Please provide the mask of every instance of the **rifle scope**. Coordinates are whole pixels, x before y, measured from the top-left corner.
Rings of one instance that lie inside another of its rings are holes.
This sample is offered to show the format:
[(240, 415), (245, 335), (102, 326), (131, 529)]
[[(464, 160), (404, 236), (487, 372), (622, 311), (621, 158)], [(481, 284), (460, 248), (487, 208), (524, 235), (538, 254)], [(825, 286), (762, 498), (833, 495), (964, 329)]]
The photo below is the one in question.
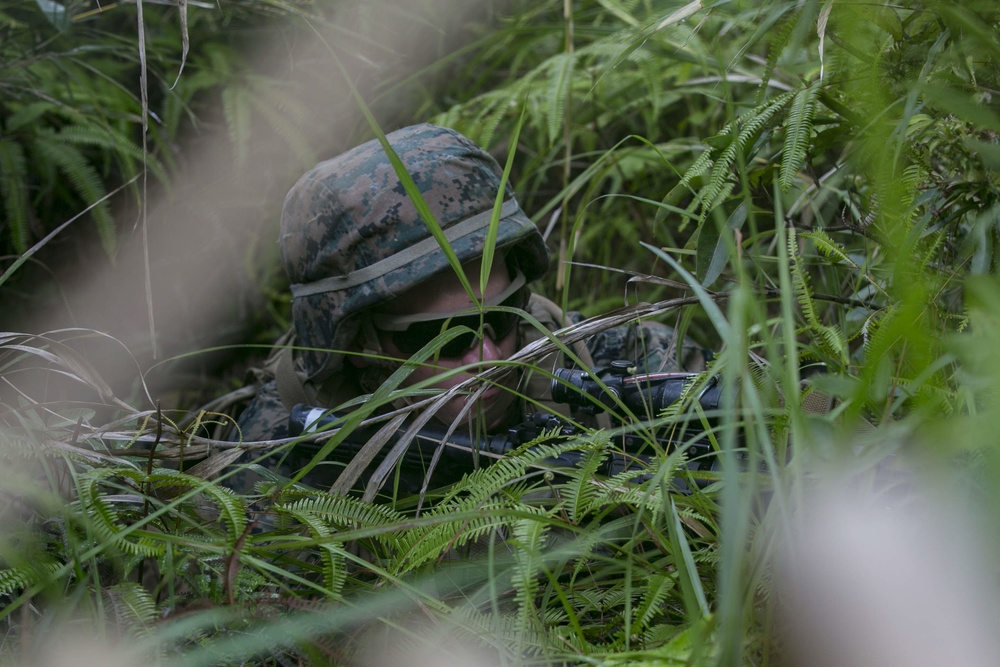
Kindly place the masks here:
[[(652, 418), (659, 414), (663, 409), (681, 399), (701, 374), (695, 373), (655, 373), (635, 374), (634, 362), (622, 360), (613, 362), (607, 367), (594, 369), (590, 371), (563, 368), (555, 370), (555, 376), (551, 383), (551, 392), (554, 401), (567, 404), (587, 414), (594, 414), (606, 411), (617, 413), (623, 405), (637, 417)], [(721, 397), (722, 386), (714, 376), (709, 383), (696, 397), (704, 410), (710, 411), (718, 409)]]

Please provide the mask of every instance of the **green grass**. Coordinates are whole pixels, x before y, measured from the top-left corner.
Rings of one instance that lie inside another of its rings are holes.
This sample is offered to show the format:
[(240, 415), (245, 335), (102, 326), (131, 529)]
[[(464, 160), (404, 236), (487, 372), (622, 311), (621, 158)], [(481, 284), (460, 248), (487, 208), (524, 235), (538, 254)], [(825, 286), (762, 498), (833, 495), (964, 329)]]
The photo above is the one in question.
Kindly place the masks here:
[[(861, 618), (866, 605), (908, 623), (904, 596), (878, 598), (878, 583), (912, 571), (950, 583), (966, 568), (992, 591), (997, 574), (968, 556), (995, 543), (997, 344), (1000, 285), (997, 278), (997, 16), (988, 3), (832, 4), (791, 2), (696, 4), (612, 1), (568, 3), (504, 3), (464, 58), (445, 59), (414, 120), (436, 118), (507, 157), (521, 206), (545, 228), (562, 264), (541, 289), (592, 316), (628, 301), (651, 302), (632, 311), (664, 320), (718, 354), (709, 372), (723, 384), (725, 401), (717, 415), (690, 405), (628, 429), (648, 436), (652, 478), (638, 483), (594, 474), (621, 434), (600, 431), (521, 452), (418, 500), (392, 493), (392, 475), (376, 504), (295, 484), (257, 465), (289, 443), (258, 446), (220, 478), (206, 480), (193, 465), (230, 464), (234, 445), (219, 441), (233, 409), (160, 411), (140, 390), (117, 397), (85, 354), (101, 336), (80, 331), (0, 335), (0, 494), (0, 656), (30, 665), (47, 651), (81, 652), (95, 641), (128, 664), (354, 664), (377, 649), (405, 658), (436, 649), (460, 664), (471, 651), (501, 665), (705, 665), (814, 663), (841, 619)], [(685, 462), (647, 434), (673, 432), (680, 447), (697, 433), (705, 428), (723, 464), (714, 482), (685, 495), (674, 486)], [(865, 552), (853, 540), (885, 510), (924, 541), (967, 545), (965, 558), (943, 573), (919, 547), (908, 552), (872, 536)], [(917, 625), (872, 625), (880, 655), (902, 655), (926, 639)], [(930, 532), (915, 522), (925, 502), (966, 521), (975, 537)], [(960, 627), (947, 593), (979, 610), (958, 582), (922, 602), (946, 629)], [(822, 571), (802, 566), (817, 533), (828, 536), (831, 558)], [(553, 475), (541, 459), (567, 450), (582, 453), (582, 466)], [(264, 475), (254, 489), (229, 489), (244, 468)], [(7, 219), (17, 250), (27, 248), (22, 217)], [(814, 497), (830, 493), (837, 511), (813, 513)], [(849, 663), (856, 647), (847, 636), (832, 653)], [(938, 645), (976, 645), (954, 629)], [(137, 158), (118, 142), (104, 142), (119, 160)], [(809, 405), (822, 392), (833, 409), (816, 413)], [(814, 607), (797, 599), (794, 590), (815, 591)], [(966, 628), (996, 620), (986, 608)], [(872, 568), (853, 588), (854, 566)], [(8, 149), (8, 164), (27, 170)]]

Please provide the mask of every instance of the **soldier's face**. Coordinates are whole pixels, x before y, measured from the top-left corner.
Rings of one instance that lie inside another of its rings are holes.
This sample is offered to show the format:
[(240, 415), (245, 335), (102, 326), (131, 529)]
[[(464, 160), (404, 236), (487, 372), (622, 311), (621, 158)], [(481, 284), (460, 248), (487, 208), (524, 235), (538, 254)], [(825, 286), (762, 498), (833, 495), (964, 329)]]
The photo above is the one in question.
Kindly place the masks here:
[[(471, 365), (467, 371), (433, 382), (435, 388), (447, 389), (466, 380), (477, 371), (490, 367), (493, 362), (508, 359), (517, 349), (517, 327), (513, 326), (499, 339), (494, 338), (489, 327), (483, 336), (454, 356), (431, 358), (426, 365), (418, 366), (409, 376), (405, 384), (410, 385), (430, 380), (449, 370)], [(454, 274), (447, 272), (412, 289), (380, 308), (380, 312), (392, 315), (431, 315), (435, 313), (447, 315), (475, 305)], [(506, 385), (489, 386), (469, 414), (481, 418), (486, 429), (499, 427), (506, 421), (516, 397), (511, 390), (516, 383), (515, 373), (507, 374)], [(502, 257), (497, 257), (483, 295), (479, 290), (481, 261), (470, 262), (463, 267), (476, 296), (491, 300), (501, 295), (512, 286), (512, 279)], [(436, 414), (436, 419), (443, 423), (449, 423), (458, 417), (467, 399), (459, 396), (446, 403)], [(391, 333), (379, 332), (380, 344), (387, 355), (405, 359), (411, 355), (399, 349)]]

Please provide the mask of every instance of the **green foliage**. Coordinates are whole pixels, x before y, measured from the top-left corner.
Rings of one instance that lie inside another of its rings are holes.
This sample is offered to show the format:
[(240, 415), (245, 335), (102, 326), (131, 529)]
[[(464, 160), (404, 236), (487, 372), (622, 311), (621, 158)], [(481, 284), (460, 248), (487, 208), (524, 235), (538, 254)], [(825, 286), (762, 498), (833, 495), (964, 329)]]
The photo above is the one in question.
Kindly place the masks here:
[(779, 182), (783, 191), (790, 190), (797, 172), (805, 161), (813, 127), (813, 121), (816, 109), (816, 100), (818, 92), (818, 85), (814, 84), (796, 93), (787, 120), (787, 126), (782, 158)]
[[(136, 444), (155, 435), (162, 452), (192, 438), (147, 415), (117, 422), (113, 429), (94, 428), (92, 415), (50, 422), (48, 435), (58, 441), (75, 432), (72, 445), (55, 450), (40, 446), (21, 451), (27, 463), (48, 456), (75, 481), (72, 504), (39, 504), (30, 525), (60, 524), (41, 545), (49, 560), (28, 565), (11, 563), (12, 553), (0, 550), (7, 568), (0, 570), (2, 592), (16, 599), (5, 614), (57, 584), (78, 614), (91, 614), (99, 594), (116, 627), (127, 627), (147, 638), (161, 655), (181, 650), (187, 659), (221, 649), (229, 629), (251, 631), (254, 616), (276, 614), (291, 621), (308, 600), (341, 605), (364, 595), (376, 599), (399, 592), (417, 600), (436, 617), (462, 628), (460, 635), (487, 642), (510, 659), (561, 655), (568, 651), (598, 654), (662, 643), (659, 638), (680, 633), (682, 620), (674, 611), (680, 587), (671, 572), (681, 562), (663, 547), (678, 539), (677, 526), (698, 526), (697, 542), (685, 538), (684, 576), (694, 577), (697, 564), (711, 562), (715, 537), (699, 512), (682, 501), (663, 511), (671, 466), (663, 459), (603, 481), (594, 472), (613, 450), (613, 440), (599, 433), (590, 441), (542, 442), (468, 475), (444, 491), (423, 511), (416, 514), (406, 498), (393, 505), (368, 503), (278, 481), (258, 484), (258, 494), (240, 496), (224, 486), (161, 466)], [(236, 615), (224, 621), (207, 614), (181, 636), (150, 633), (151, 619), (206, 603), (231, 605)], [(271, 632), (265, 643), (240, 655), (273, 655), (285, 650), (309, 654), (309, 640)], [(362, 615), (324, 626), (323, 635), (339, 636), (365, 631), (377, 616)], [(549, 470), (548, 459), (580, 451), (584, 462), (579, 468)], [(8, 368), (36, 358), (19, 343), (6, 349)], [(407, 605), (380, 614), (401, 621)], [(637, 483), (643, 473), (653, 472), (648, 482)], [(107, 452), (98, 458), (86, 456), (96, 450)]]
[(0, 103), (0, 136), (3, 142), (0, 177), (5, 195), (5, 247), (17, 253), (24, 252), (41, 229), (48, 230), (88, 205), (106, 251), (113, 255), (117, 241), (117, 230), (107, 197), (111, 187), (133, 178), (145, 163), (158, 178), (166, 177), (161, 161), (154, 153), (144, 161), (135, 127), (142, 112), (137, 98), (121, 85), (134, 51), (128, 42), (113, 38), (95, 42), (96, 33), (72, 22), (80, 9), (53, 2), (48, 4), (56, 14), (46, 11), (41, 3), (25, 3), (0, 8), (0, 12), (18, 19), (5, 27), (0, 49), (0, 88), (5, 92)]
[[(562, 302), (594, 313), (617, 304), (627, 275), (671, 279), (643, 284), (641, 298), (659, 301), (684, 288), (696, 296), (682, 307), (661, 304), (681, 330), (719, 354), (682, 400), (650, 420), (626, 419), (628, 434), (672, 433), (673, 450), (648, 440), (649, 466), (605, 478), (596, 473), (615, 452), (621, 431), (529, 446), (420, 499), (394, 497), (376, 504), (292, 483), (276, 474), (252, 490), (231, 482), (255, 466), (242, 460), (219, 481), (204, 480), (186, 465), (227, 445), (113, 398), (64, 341), (0, 336), (4, 478), (15, 498), (17, 542), (0, 539), (0, 587), (6, 631), (0, 650), (10, 656), (32, 637), (16, 612), (29, 606), (55, 615), (55, 599), (98, 624), (125, 626), (185, 664), (309, 661), (349, 664), (362, 651), (355, 639), (390, 637), (410, 649), (434, 642), (419, 631), (437, 625), (512, 664), (783, 664), (774, 617), (782, 600), (773, 559), (809, 492), (835, 468), (882, 492), (883, 468), (906, 467), (928, 479), (954, 481), (989, 521), (998, 505), (994, 405), (1000, 393), (998, 248), (998, 16), (992, 3), (715, 3), (592, 1), (499, 3), (472, 48), (438, 65), (447, 75), (412, 119), (435, 117), (501, 153), (516, 135), (512, 177), (523, 208), (551, 233), (561, 259), (620, 268), (625, 274), (576, 266), (557, 273)], [(286, 83), (247, 73), (222, 37), (194, 51), (175, 92), (163, 94), (146, 156), (137, 141), (139, 102), (119, 84), (119, 66), (98, 67), (65, 42), (87, 21), (56, 10), (0, 8), (0, 33), (20, 40), (43, 31), (58, 48), (47, 57), (0, 40), (20, 69), (2, 68), (0, 179), (9, 244), (22, 250), (38, 237), (34, 223), (94, 202), (146, 164), (164, 179), (173, 161), (166, 144), (185, 124), (202, 122), (202, 94), (215, 98), (238, 163), (251, 159), (250, 117), (262, 116), (305, 155), (312, 149), (297, 129), (310, 118)], [(723, 463), (696, 480), (685, 472), (686, 444), (702, 433)], [(88, 390), (85, 400), (53, 396), (28, 371), (57, 374)], [(721, 384), (726, 401), (712, 414), (690, 399), (710, 381)], [(109, 207), (92, 212), (110, 250), (115, 238)], [(553, 472), (545, 459), (572, 452), (580, 455), (578, 467)], [(816, 394), (829, 396), (831, 411), (817, 414), (803, 405)], [(159, 39), (179, 42), (175, 24), (166, 19)], [(111, 40), (93, 52), (102, 59), (123, 45)], [(824, 369), (803, 384), (804, 365)]]
[[(223, 15), (198, 2), (180, 18), (171, 8), (149, 7), (143, 14), (146, 53), (140, 53), (135, 10), (120, 4), (88, 11), (82, 3), (39, 2), (35, 3), (0, 3), (0, 16), (8, 18), (0, 28), (0, 189), (5, 199), (0, 228), (4, 228), (3, 254), (19, 254), (65, 220), (87, 209), (107, 254), (114, 257), (125, 222), (115, 218), (112, 190), (129, 182), (132, 209), (142, 205), (142, 189), (134, 180), (145, 173), (151, 185), (169, 186), (176, 173), (176, 142), (189, 126), (210, 115), (215, 102), (208, 93), (221, 91), (222, 107), (230, 128), (236, 161), (245, 161), (250, 145), (247, 122), (252, 114), (259, 114), (304, 155), (311, 153), (296, 124), (304, 122), (302, 109), (290, 103), (280, 80), (245, 74), (248, 58), (230, 45), (240, 37), (232, 28), (265, 9), (246, 4), (235, 8), (236, 17)], [(295, 14), (294, 4), (276, 3), (267, 12)], [(192, 38), (198, 46), (188, 62), (181, 61)], [(144, 93), (139, 86), (140, 68), (150, 89)], [(183, 64), (186, 68), (184, 77), (175, 76)]]

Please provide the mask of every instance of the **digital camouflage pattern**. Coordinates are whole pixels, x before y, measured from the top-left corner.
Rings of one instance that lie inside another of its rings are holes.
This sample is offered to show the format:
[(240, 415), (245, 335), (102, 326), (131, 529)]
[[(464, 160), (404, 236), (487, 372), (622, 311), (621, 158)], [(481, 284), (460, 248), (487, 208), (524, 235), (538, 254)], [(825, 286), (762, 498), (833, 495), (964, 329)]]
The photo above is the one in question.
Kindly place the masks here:
[[(283, 265), (292, 285), (294, 338), (282, 338), (280, 345), (295, 345), (295, 352), (271, 356), (290, 360), (310, 403), (328, 408), (364, 394), (355, 366), (343, 363), (343, 351), (355, 347), (358, 314), (385, 302), (451, 267), (408, 196), (379, 141), (371, 141), (311, 169), (290, 189), (283, 207), (279, 240)], [(455, 131), (431, 125), (416, 125), (385, 135), (404, 165), (462, 264), (482, 257), (496, 194), (500, 187), (502, 170), (491, 156)], [(702, 352), (686, 343), (678, 355), (673, 329), (658, 322), (612, 328), (595, 335), (585, 344), (595, 366), (619, 359), (636, 360), (641, 370), (703, 370)], [(273, 365), (255, 371), (259, 392), (241, 416), (230, 438), (249, 442), (288, 437), (289, 397), (279, 390), (281, 372)], [(518, 208), (509, 187), (499, 221), (497, 248), (532, 281), (545, 273), (550, 258), (535, 224)], [(552, 331), (583, 319), (576, 312), (565, 316), (552, 302), (535, 295), (527, 308), (532, 317)], [(544, 382), (522, 380), (521, 392), (531, 399), (546, 401), (548, 375), (538, 374)], [(523, 345), (542, 335), (525, 321), (519, 329), (519, 343)], [(295, 452), (284, 463), (266, 464), (281, 475), (291, 475)], [(540, 363), (550, 371), (568, 363), (559, 353)], [(239, 486), (248, 488), (250, 481), (241, 476)], [(323, 479), (303, 480), (324, 487)]]
[[(657, 322), (644, 322), (607, 329), (588, 339), (586, 345), (596, 366), (605, 366), (617, 359), (638, 360), (638, 372), (673, 371), (699, 371), (705, 369), (705, 358), (701, 349), (686, 342), (678, 353), (676, 337), (673, 328)], [(273, 378), (261, 386), (254, 400), (238, 419), (239, 437), (248, 442), (288, 438), (290, 410), (284, 402)], [(273, 455), (259, 462), (281, 477), (289, 478), (312, 459), (314, 449), (300, 451), (296, 448), (289, 452)], [(330, 489), (346, 462), (334, 459), (314, 468), (300, 481), (317, 489)], [(403, 496), (418, 493), (423, 483), (423, 470), (404, 469), (394, 478), (395, 492)], [(538, 384), (521, 389), (530, 399), (519, 403), (516, 414), (521, 415), (537, 409), (534, 402), (544, 403), (551, 398), (547, 390), (539, 391)], [(242, 492), (249, 492), (261, 477), (249, 470), (243, 470), (228, 483)], [(441, 485), (455, 481), (465, 468), (450, 469), (443, 464), (435, 471), (434, 482)], [(526, 323), (520, 329), (521, 345), (541, 336), (533, 326)], [(534, 303), (539, 298), (535, 294), (527, 309), (538, 321), (544, 321)], [(565, 323), (577, 323), (584, 319), (582, 314), (569, 312)], [(557, 360), (546, 363), (558, 367), (570, 365), (560, 353)], [(342, 372), (349, 375), (355, 370), (347, 363)], [(508, 428), (515, 425), (516, 419), (503, 427)], [(555, 330), (556, 322), (550, 321), (549, 326)], [(244, 463), (252, 458), (246, 455)]]
[[(442, 271), (452, 269), (410, 199), (380, 142), (375, 139), (318, 165), (301, 177), (284, 199), (279, 240), (283, 266), (294, 288), (293, 319), (298, 345), (313, 350), (300, 352), (300, 367), (309, 381), (320, 382), (341, 368), (342, 356), (324, 350), (341, 350), (357, 335), (352, 315), (390, 299)], [(396, 130), (385, 137), (404, 165), (444, 233), (457, 236), (450, 243), (461, 264), (482, 256), (490, 217), (503, 172), (491, 156), (462, 135), (450, 129), (424, 124)], [(496, 248), (505, 250), (530, 282), (547, 271), (549, 255), (535, 224), (518, 208), (509, 187), (505, 214), (500, 220)], [(426, 252), (365, 281), (366, 273), (403, 252), (412, 253), (422, 245)], [(464, 233), (457, 232), (477, 215), (482, 217)]]
[[(705, 370), (706, 352), (686, 340), (678, 352), (678, 342), (673, 328), (661, 323), (647, 321), (639, 324), (625, 325), (604, 330), (588, 339), (586, 345), (595, 366), (607, 366), (612, 361), (624, 359), (637, 361), (638, 372), (680, 371), (695, 372)], [(290, 411), (284, 404), (274, 380), (270, 379), (263, 383), (254, 400), (239, 418), (239, 434), (244, 441), (261, 441), (288, 437), (288, 422)], [(526, 323), (519, 330), (520, 344), (523, 345), (540, 336), (532, 326)], [(575, 324), (585, 319), (579, 312), (569, 312), (564, 324)], [(534, 318), (544, 322), (541, 311), (533, 306), (537, 297), (533, 296), (528, 308)], [(544, 401), (548, 397), (530, 394), (529, 399)], [(549, 324), (553, 330), (563, 324), (553, 321)], [(343, 372), (349, 374), (354, 371), (346, 365)], [(568, 365), (565, 359), (560, 359), (558, 366)], [(526, 412), (526, 402), (521, 411)]]

